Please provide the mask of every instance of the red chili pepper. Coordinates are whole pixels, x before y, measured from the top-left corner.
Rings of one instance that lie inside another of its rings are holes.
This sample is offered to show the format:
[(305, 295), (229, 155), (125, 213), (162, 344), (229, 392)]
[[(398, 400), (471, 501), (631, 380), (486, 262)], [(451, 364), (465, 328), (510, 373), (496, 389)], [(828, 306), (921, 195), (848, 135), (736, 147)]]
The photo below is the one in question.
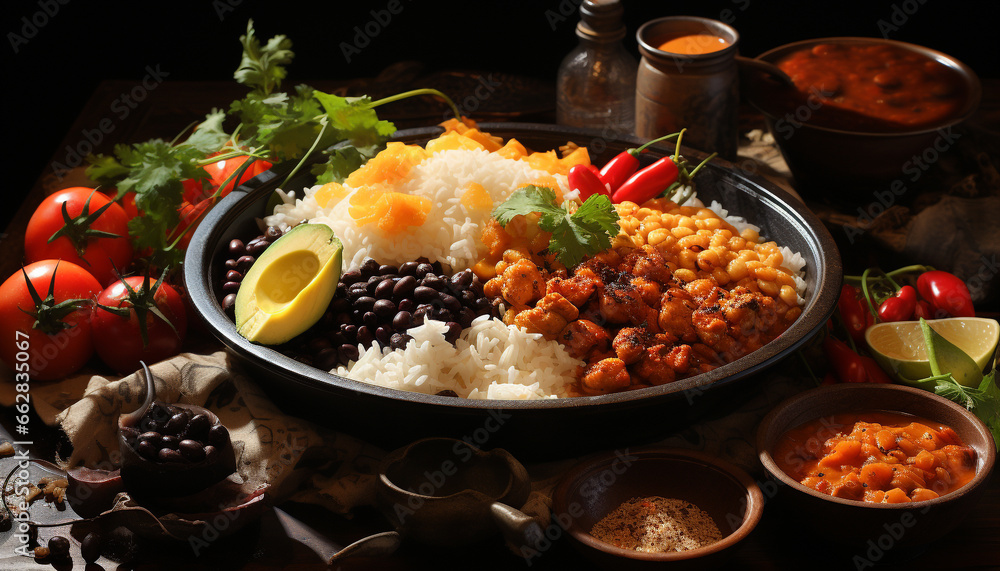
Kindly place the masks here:
[(926, 319), (936, 319), (935, 310), (927, 300), (919, 299), (916, 304), (914, 311), (914, 317)]
[(912, 286), (904, 285), (892, 296), (884, 300), (878, 309), (879, 318), (884, 322), (905, 321), (910, 320), (913, 316), (917, 300), (917, 293)]
[(679, 133), (673, 133), (652, 140), (636, 148), (630, 148), (614, 157), (603, 166), (599, 172), (603, 181), (610, 185), (612, 194), (638, 169), (640, 162), (637, 156), (644, 151), (648, 146), (679, 135)]
[(866, 381), (870, 383), (893, 383), (890, 378), (877, 362), (871, 357), (862, 355), (858, 357), (860, 359), (866, 374)]
[(568, 183), (570, 188), (579, 191), (580, 199), (585, 200), (595, 194), (601, 194), (608, 195), (610, 194), (606, 186), (596, 174), (585, 165), (577, 164), (570, 169), (568, 175)]
[(671, 157), (663, 157), (647, 167), (637, 172), (630, 177), (612, 194), (612, 202), (617, 203), (625, 201), (630, 201), (637, 204), (641, 204), (655, 197), (661, 193), (677, 180), (679, 173), (678, 166)]
[(859, 298), (859, 290), (850, 284), (843, 284), (838, 303), (838, 311), (850, 337), (854, 340), (855, 344), (864, 344), (865, 332), (868, 326), (866, 315), (870, 315)]
[(921, 274), (917, 280), (917, 288), (922, 298), (928, 301), (936, 313), (943, 312), (952, 317), (972, 317), (976, 315), (968, 288), (962, 280), (950, 273), (939, 270), (932, 270)]
[(831, 336), (827, 336), (823, 342), (823, 348), (826, 356), (841, 382), (860, 383), (867, 381), (867, 374), (861, 356), (851, 350), (847, 344)]

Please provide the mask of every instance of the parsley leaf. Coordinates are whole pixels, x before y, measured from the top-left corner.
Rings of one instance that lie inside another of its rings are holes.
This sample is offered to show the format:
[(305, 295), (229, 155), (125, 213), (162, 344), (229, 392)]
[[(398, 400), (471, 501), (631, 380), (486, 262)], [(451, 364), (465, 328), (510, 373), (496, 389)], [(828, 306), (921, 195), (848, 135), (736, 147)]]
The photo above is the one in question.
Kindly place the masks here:
[(517, 190), (504, 202), (494, 208), (492, 215), (501, 225), (506, 226), (514, 216), (535, 213), (539, 214), (539, 227), (544, 231), (552, 233), (549, 249), (555, 252), (560, 262), (567, 267), (575, 266), (587, 256), (598, 253), (611, 247), (611, 238), (619, 233), (618, 215), (608, 197), (601, 194), (591, 195), (574, 213), (556, 204), (555, 192), (548, 188), (530, 185)]
[(284, 35), (277, 35), (270, 39), (265, 46), (261, 47), (253, 28), (253, 19), (248, 21), (247, 33), (239, 38), (243, 48), (242, 61), (234, 74), (236, 81), (266, 95), (277, 89), (287, 73), (284, 66), (290, 64), (294, 55), (291, 50), (292, 42)]

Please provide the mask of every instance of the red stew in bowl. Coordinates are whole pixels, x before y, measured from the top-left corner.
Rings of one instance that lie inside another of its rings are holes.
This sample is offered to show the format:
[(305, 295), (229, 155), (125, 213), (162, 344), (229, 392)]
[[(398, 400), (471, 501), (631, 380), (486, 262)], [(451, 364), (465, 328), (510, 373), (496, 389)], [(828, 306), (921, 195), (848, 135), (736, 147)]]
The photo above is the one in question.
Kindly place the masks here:
[(895, 45), (880, 43), (823, 43), (793, 52), (776, 63), (794, 82), (796, 90), (779, 89), (773, 95), (783, 100), (784, 108), (793, 109), (806, 103), (812, 111), (810, 121), (814, 125), (842, 130), (888, 132), (901, 132), (930, 127), (958, 115), (968, 94), (962, 76), (955, 69), (921, 53)]
[(953, 491), (968, 483), (975, 475), (976, 451), (963, 443), (953, 428), (907, 414), (884, 412), (866, 412), (832, 415), (798, 426), (780, 437), (772, 455), (780, 469), (803, 485), (836, 497), (874, 503), (901, 503), (933, 499)]

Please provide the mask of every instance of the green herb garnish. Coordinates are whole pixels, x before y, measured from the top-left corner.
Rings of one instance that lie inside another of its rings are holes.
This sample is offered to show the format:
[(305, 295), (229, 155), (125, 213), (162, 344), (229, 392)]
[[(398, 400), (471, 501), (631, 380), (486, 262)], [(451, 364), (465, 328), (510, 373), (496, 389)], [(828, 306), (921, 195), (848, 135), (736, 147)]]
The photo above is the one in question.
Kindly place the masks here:
[(559, 261), (567, 267), (575, 266), (587, 256), (609, 249), (611, 245), (611, 238), (619, 233), (618, 215), (609, 198), (602, 194), (591, 195), (575, 212), (570, 212), (567, 204), (557, 205), (555, 192), (549, 188), (530, 185), (517, 190), (504, 202), (494, 208), (492, 215), (501, 225), (506, 226), (514, 216), (535, 213), (539, 214), (539, 227), (544, 231), (553, 233), (548, 250), (555, 252)]

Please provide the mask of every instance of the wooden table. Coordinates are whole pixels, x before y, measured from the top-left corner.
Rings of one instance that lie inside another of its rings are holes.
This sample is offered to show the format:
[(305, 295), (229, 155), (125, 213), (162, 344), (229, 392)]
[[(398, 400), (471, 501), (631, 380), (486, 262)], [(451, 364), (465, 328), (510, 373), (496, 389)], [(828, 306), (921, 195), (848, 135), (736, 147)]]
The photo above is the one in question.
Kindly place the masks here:
[[(67, 148), (79, 147), (95, 127), (103, 129), (101, 140), (91, 144), (93, 152), (109, 153), (115, 142), (134, 142), (156, 137), (169, 138), (214, 107), (224, 106), (244, 93), (242, 88), (231, 82), (165, 82), (149, 92), (148, 97), (123, 119), (108, 115), (114, 101), (135, 87), (135, 82), (105, 81), (92, 95), (88, 104), (66, 134), (50, 164), (20, 205), (0, 242), (0, 249), (5, 252), (22, 252), (24, 227), (32, 211), (46, 194), (66, 186), (85, 183), (80, 168), (72, 169), (61, 178), (50, 167), (58, 163), (73, 167)], [(326, 569), (324, 558), (345, 545), (369, 533), (386, 530), (386, 525), (377, 514), (363, 510), (352, 520), (334, 516), (314, 506), (284, 504), (265, 517), (261, 524), (217, 545), (197, 559), (187, 549), (167, 549), (138, 560), (129, 569), (270, 569), (294, 564), (296, 569)], [(975, 569), (1000, 568), (1000, 477), (993, 475), (983, 500), (951, 534), (929, 546), (918, 557), (905, 564), (907, 569)], [(833, 538), (815, 545), (792, 540), (788, 528), (795, 525), (794, 514), (781, 514), (768, 510), (759, 526), (741, 546), (730, 567), (744, 569), (797, 569), (806, 564), (811, 568), (850, 568), (850, 559), (828, 558), (826, 553), (836, 542)], [(473, 552), (444, 553), (407, 547), (388, 559), (347, 561), (339, 569), (381, 568), (405, 569), (449, 567), (499, 569), (526, 568), (525, 563), (498, 543)], [(530, 567), (545, 569), (588, 568), (588, 564), (564, 541), (556, 541), (554, 548)], [(502, 106), (481, 110), (481, 120), (512, 119), (552, 123), (553, 107), (543, 103), (524, 114), (511, 113)], [(440, 113), (422, 113), (386, 107), (379, 115), (395, 121), (398, 127), (420, 126), (435, 122)], [(59, 436), (51, 430), (36, 444), (34, 454), (51, 459)], [(356, 82), (313, 82), (317, 88), (344, 93), (360, 86)], [(0, 276), (10, 276), (20, 265), (20, 256), (7, 254), (0, 261)], [(984, 117), (995, 122), (1000, 97), (984, 100)], [(0, 410), (0, 426), (12, 431), (13, 410)], [(798, 374), (787, 361), (775, 368), (779, 374)], [(27, 559), (17, 561), (18, 568), (33, 569), (37, 563)], [(987, 93), (999, 93), (996, 82)]]

